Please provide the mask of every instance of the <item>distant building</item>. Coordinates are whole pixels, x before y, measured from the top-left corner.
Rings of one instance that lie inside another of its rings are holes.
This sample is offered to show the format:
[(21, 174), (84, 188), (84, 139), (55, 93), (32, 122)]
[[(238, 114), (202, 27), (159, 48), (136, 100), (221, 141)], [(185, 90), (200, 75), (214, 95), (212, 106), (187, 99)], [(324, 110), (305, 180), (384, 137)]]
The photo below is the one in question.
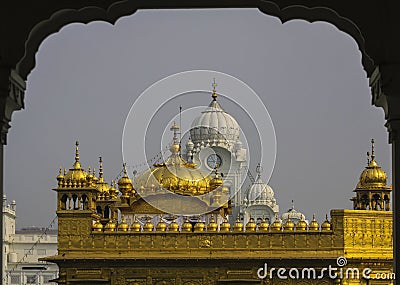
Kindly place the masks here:
[(57, 230), (47, 230), (45, 235), (45, 229), (34, 227), (26, 228), (16, 231), (16, 203), (14, 200), (7, 206), (5, 194), (3, 197), (3, 253), (3, 277), (2, 284), (12, 285), (33, 284), (41, 285), (54, 284), (51, 280), (57, 278), (58, 274), (58, 267), (54, 264), (42, 261), (37, 261), (40, 257), (57, 254)]

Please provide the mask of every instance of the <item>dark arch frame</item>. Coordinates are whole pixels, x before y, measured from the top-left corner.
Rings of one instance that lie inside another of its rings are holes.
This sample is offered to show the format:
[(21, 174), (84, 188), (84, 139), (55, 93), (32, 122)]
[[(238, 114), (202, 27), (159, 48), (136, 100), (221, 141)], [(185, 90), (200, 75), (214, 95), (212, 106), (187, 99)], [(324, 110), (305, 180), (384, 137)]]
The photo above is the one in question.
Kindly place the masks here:
[[(393, 207), (396, 222), (400, 220), (400, 194), (396, 190), (400, 188), (400, 154), (400, 52), (400, 39), (397, 35), (400, 21), (397, 15), (396, 3), (388, 2), (380, 3), (371, 0), (363, 1), (362, 11), (357, 3), (347, 1), (325, 0), (322, 7), (310, 0), (172, 0), (168, 1), (158, 0), (104, 0), (60, 1), (43, 0), (31, 1), (16, 0), (5, 3), (0, 21), (5, 27), (0, 30), (5, 43), (0, 46), (0, 109), (2, 120), (0, 136), (1, 142), (0, 156), (3, 163), (3, 151), (13, 111), (23, 109), (24, 101), (25, 81), (35, 65), (35, 55), (42, 41), (48, 36), (56, 32), (69, 23), (87, 23), (100, 20), (114, 24), (119, 18), (132, 14), (141, 9), (219, 8), (257, 8), (262, 12), (279, 18), (282, 23), (294, 19), (302, 19), (310, 22), (321, 21), (330, 23), (349, 35), (357, 42), (362, 55), (362, 63), (370, 81), (373, 105), (384, 108), (387, 128), (389, 132), (389, 141), (392, 145)], [(400, 265), (400, 254), (396, 254), (396, 241), (400, 240), (400, 228), (394, 222), (394, 261)], [(3, 193), (3, 175), (0, 173), (0, 189)], [(396, 273), (400, 276), (400, 268), (396, 268)], [(6, 25), (11, 23), (15, 26), (11, 28)]]
[(25, 51), (24, 55), (18, 63), (16, 67), (16, 72), (26, 79), (29, 74), (36, 64), (35, 56), (42, 42), (50, 35), (58, 32), (65, 26), (72, 23), (82, 23), (87, 24), (94, 21), (103, 21), (114, 25), (119, 18), (134, 14), (137, 10), (158, 8), (162, 9), (203, 8), (256, 8), (265, 14), (279, 18), (282, 23), (292, 20), (298, 19), (310, 22), (323, 21), (331, 24), (341, 31), (351, 36), (356, 42), (362, 55), (362, 64), (368, 75), (372, 74), (374, 67), (374, 63), (370, 56), (365, 52), (365, 40), (360, 30), (354, 22), (340, 15), (333, 9), (320, 6), (310, 8), (303, 5), (294, 5), (281, 8), (274, 2), (262, 0), (256, 1), (232, 1), (232, 5), (223, 0), (214, 0), (212, 5), (208, 0), (203, 3), (196, 2), (190, 5), (190, 4), (179, 1), (164, 3), (156, 1), (138, 1), (136, 4), (129, 0), (124, 0), (111, 5), (106, 9), (94, 6), (77, 9), (65, 9), (55, 12), (47, 19), (35, 25), (31, 31), (25, 43)]

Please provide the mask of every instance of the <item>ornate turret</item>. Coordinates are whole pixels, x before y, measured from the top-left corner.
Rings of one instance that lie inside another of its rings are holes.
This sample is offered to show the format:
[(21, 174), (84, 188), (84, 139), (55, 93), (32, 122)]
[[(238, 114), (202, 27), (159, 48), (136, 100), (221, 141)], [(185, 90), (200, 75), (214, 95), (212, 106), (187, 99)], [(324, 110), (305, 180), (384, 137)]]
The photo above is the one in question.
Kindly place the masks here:
[(321, 227), (321, 231), (331, 231), (331, 224), (328, 219), (328, 215), (326, 215), (326, 220), (322, 223)]
[(162, 217), (160, 217), (160, 220), (156, 226), (156, 231), (159, 232), (165, 232), (167, 228), (167, 226), (165, 222), (164, 222)]
[(390, 186), (387, 186), (387, 175), (381, 168), (376, 161), (375, 159), (374, 138), (371, 141), (371, 157), (369, 152), (367, 152), (367, 165), (361, 174), (355, 190), (356, 196), (352, 198), (353, 204), (354, 209), (359, 210), (383, 210), (390, 211), (390, 194), (392, 190)]
[(315, 214), (313, 214), (313, 218), (311, 222), (309, 224), (309, 231), (313, 232), (312, 231), (316, 232), (314, 231), (319, 231), (319, 224), (316, 220), (315, 218)]
[(227, 217), (224, 217), (223, 221), (220, 226), (220, 231), (223, 232), (228, 232), (230, 231), (230, 227), (231, 227), (229, 222), (228, 221)]
[(119, 191), (122, 193), (121, 198), (121, 203), (124, 204), (129, 204), (129, 198), (133, 196), (135, 193), (131, 179), (128, 177), (126, 167), (126, 163), (123, 163), (123, 175), (118, 181), (118, 185)]
[(251, 216), (250, 219), (248, 223), (246, 225), (246, 232), (252, 232), (256, 231), (256, 226), (257, 226), (253, 218)]

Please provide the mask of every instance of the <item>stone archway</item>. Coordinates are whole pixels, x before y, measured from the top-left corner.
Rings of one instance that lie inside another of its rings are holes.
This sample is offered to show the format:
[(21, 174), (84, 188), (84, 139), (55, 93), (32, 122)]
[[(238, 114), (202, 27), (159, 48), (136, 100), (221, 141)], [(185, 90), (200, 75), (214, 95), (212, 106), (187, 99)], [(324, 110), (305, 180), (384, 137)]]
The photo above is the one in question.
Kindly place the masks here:
[[(22, 109), (24, 105), (25, 80), (35, 65), (35, 55), (40, 45), (47, 36), (58, 31), (67, 24), (76, 22), (83, 23), (100, 20), (113, 24), (121, 17), (132, 14), (139, 9), (222, 8), (257, 8), (264, 13), (277, 17), (283, 22), (295, 19), (302, 19), (310, 22), (317, 21), (329, 22), (355, 39), (362, 54), (362, 63), (370, 81), (373, 105), (384, 108), (389, 134), (389, 140), (392, 146), (394, 205), (395, 220), (400, 220), (400, 211), (396, 211), (400, 206), (400, 194), (396, 190), (400, 188), (400, 176), (396, 170), (400, 168), (400, 53), (400, 40), (397, 35), (400, 22), (396, 14), (395, 3), (378, 3), (372, 0), (364, 1), (362, 7), (353, 2), (332, 0), (324, 1), (323, 7), (310, 0), (265, 1), (261, 0), (210, 0), (196, 1), (174, 0), (167, 2), (160, 0), (107, 0), (61, 1), (40, 0), (32, 2), (9, 1), (0, 13), (2, 45), (0, 47), (0, 94), (1, 136), (0, 158), (3, 166), (3, 150), (13, 111)], [(395, 242), (400, 239), (400, 227), (394, 227)], [(0, 181), (0, 192), (3, 193), (3, 172), (1, 168)], [(394, 258), (400, 265), (400, 254)]]

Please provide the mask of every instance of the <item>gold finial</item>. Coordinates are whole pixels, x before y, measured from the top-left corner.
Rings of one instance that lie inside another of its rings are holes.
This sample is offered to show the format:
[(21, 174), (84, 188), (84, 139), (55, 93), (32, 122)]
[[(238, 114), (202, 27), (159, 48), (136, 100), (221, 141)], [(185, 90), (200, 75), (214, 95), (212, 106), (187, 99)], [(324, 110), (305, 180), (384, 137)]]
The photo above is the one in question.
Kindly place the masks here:
[(374, 139), (371, 139), (371, 161), (373, 161), (375, 157), (374, 148)]
[(62, 166), (60, 166), (59, 170), (59, 174), (61, 177), (62, 173)]
[(103, 178), (103, 167), (102, 162), (102, 158), (100, 155), (99, 160), (99, 179), (102, 180)]
[(216, 94), (216, 89), (217, 85), (215, 79), (214, 77), (212, 86), (213, 88), (213, 92), (212, 97), (214, 101), (215, 101), (218, 96), (217, 92)]
[(127, 163), (123, 163), (123, 171), (124, 175), (127, 175), (126, 164)]
[(369, 165), (370, 161), (370, 154), (368, 150), (367, 155), (367, 165)]
[(66, 168), (64, 168), (64, 176), (65, 176), (67, 172)]
[(261, 172), (262, 174), (263, 169), (260, 163), (258, 163), (256, 169), (257, 174), (257, 178), (260, 178), (261, 176)]
[(74, 168), (76, 169), (81, 168), (81, 166), (79, 160), (79, 141), (76, 141), (75, 146), (76, 146), (75, 151), (75, 159)]

